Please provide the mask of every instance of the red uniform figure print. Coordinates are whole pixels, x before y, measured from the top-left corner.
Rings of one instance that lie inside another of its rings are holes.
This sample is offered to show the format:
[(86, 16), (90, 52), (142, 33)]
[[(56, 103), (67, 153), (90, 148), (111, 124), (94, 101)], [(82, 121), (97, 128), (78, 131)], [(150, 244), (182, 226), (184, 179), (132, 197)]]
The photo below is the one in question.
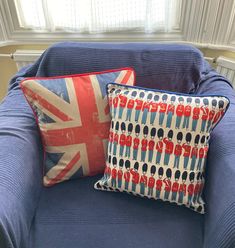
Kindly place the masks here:
[(180, 126), (182, 118), (184, 111), (184, 107), (183, 102), (184, 104), (184, 99), (183, 97), (179, 97), (178, 99), (179, 103), (177, 107), (176, 108), (176, 123), (175, 128), (178, 129), (180, 128)]
[(167, 108), (167, 113), (168, 115), (171, 111), (174, 115), (175, 106), (173, 104), (169, 104)]
[(140, 182), (141, 183), (143, 183), (146, 187), (147, 185), (147, 176), (145, 175), (141, 175)]
[(151, 175), (148, 180), (148, 195), (152, 197), (153, 195), (153, 189), (155, 184), (155, 180), (154, 176), (156, 172), (156, 168), (153, 164), (150, 169)]
[(117, 168), (116, 170), (117, 163), (117, 159), (118, 158), (114, 157), (112, 159), (112, 165), (113, 167), (111, 171), (111, 183), (112, 187), (116, 188), (117, 178)]
[[(171, 190), (171, 184), (172, 184), (170, 180), (165, 178), (164, 180), (163, 178), (164, 185), (165, 183), (165, 189), (164, 187), (165, 193), (167, 192), (169, 194)], [(168, 199), (168, 197), (165, 198)]]
[(163, 140), (162, 142), (164, 134), (164, 133), (163, 129), (159, 128), (161, 129), (158, 129), (157, 135), (159, 140), (158, 141), (156, 145), (157, 154), (156, 157), (156, 164), (160, 164), (161, 157), (163, 149)]
[(137, 124), (135, 127), (135, 137), (133, 141), (133, 160), (137, 160), (138, 150), (140, 142), (140, 139), (138, 138), (140, 133), (140, 125)]
[(156, 197), (157, 199), (161, 197), (160, 196), (163, 184), (163, 180), (162, 179), (164, 171), (162, 167), (159, 167), (158, 172), (158, 179), (156, 181)]
[(174, 116), (175, 108), (174, 103), (176, 99), (176, 96), (174, 95), (172, 96), (171, 96), (170, 100), (170, 104), (168, 104), (167, 111), (166, 110), (167, 115), (167, 119), (166, 126), (167, 128), (171, 128), (172, 117)]
[(175, 180), (173, 184), (172, 185), (171, 192), (172, 190), (172, 195), (171, 199), (172, 201), (176, 201), (177, 196), (179, 189), (179, 181), (178, 183), (181, 173), (178, 169), (175, 173)]
[(225, 111), (224, 110), (224, 101), (222, 100), (221, 99), (218, 103), (219, 107), (219, 111), (216, 113), (214, 118), (212, 122), (213, 124), (213, 126), (215, 126), (219, 120), (223, 117)]
[(148, 142), (148, 149), (147, 147), (148, 151), (148, 162), (151, 163), (153, 158), (153, 151), (155, 146), (155, 142), (154, 139), (155, 141), (156, 132), (156, 128), (152, 128), (150, 134), (151, 138)]
[(127, 96), (123, 94), (120, 94), (119, 97), (119, 111), (118, 118), (121, 119), (122, 119), (122, 117), (123, 111), (127, 104), (127, 100), (128, 100)]
[(201, 109), (202, 113), (201, 119), (204, 120), (208, 120), (209, 116), (209, 108), (207, 107), (202, 106), (200, 109)]
[(160, 107), (159, 112), (161, 113), (165, 113), (167, 109), (167, 103), (163, 102), (160, 102), (159, 105)]
[(127, 104), (127, 108), (126, 121), (131, 121), (132, 110), (134, 109), (135, 101), (134, 97), (135, 98), (137, 94), (137, 91), (132, 91), (131, 96), (132, 97), (128, 100)]
[(131, 171), (130, 172), (132, 176), (132, 192), (135, 192), (136, 190), (136, 186), (139, 182), (140, 176), (138, 172), (139, 165), (137, 161), (134, 166), (134, 170), (133, 168), (129, 170)]
[(191, 112), (192, 108), (190, 105), (186, 105), (184, 109), (184, 116), (189, 117), (191, 116)]
[(112, 150), (112, 146), (114, 141), (114, 134), (112, 130), (110, 130), (109, 135), (109, 152), (110, 154)]
[(110, 166), (106, 166), (105, 168), (104, 175), (104, 179), (105, 177), (104, 181), (107, 182), (111, 175), (111, 170)]
[(156, 184), (156, 190), (157, 190), (161, 191), (163, 183), (162, 179), (157, 179)]
[(130, 175), (130, 162), (131, 161), (127, 160), (125, 162), (125, 167), (126, 171), (124, 173), (125, 189), (127, 192), (129, 189)]
[(122, 186), (123, 171), (124, 160), (122, 159), (120, 159), (119, 162), (119, 169), (117, 173), (118, 181), (118, 187), (121, 188)]
[(151, 102), (150, 108), (150, 112), (157, 112), (158, 110), (159, 103), (155, 102)]
[(187, 204), (190, 205), (191, 205), (192, 201), (192, 199), (194, 191), (194, 183), (195, 173), (193, 172), (192, 171), (189, 175), (190, 184), (188, 185), (187, 190), (188, 196), (188, 200)]
[(133, 145), (134, 143), (133, 147), (134, 149), (138, 149), (140, 143), (140, 139), (136, 137), (135, 139), (134, 137)]
[(187, 169), (189, 159), (191, 151), (191, 147), (190, 144), (192, 137), (191, 133), (187, 133), (185, 139), (186, 139), (186, 143), (183, 144), (182, 147), (184, 150), (183, 157), (184, 155), (184, 169)]
[(201, 172), (198, 172), (197, 177), (197, 182), (194, 188), (193, 195), (193, 200), (194, 204), (198, 202), (198, 199), (200, 191), (200, 186)]
[(147, 186), (148, 182), (148, 179), (146, 175), (148, 168), (148, 166), (145, 162), (142, 166), (142, 174), (140, 178), (140, 193), (141, 195), (145, 195), (145, 190)]
[(142, 139), (141, 144), (142, 145), (141, 148), (142, 151), (146, 151), (147, 150), (147, 146), (148, 142), (147, 139)]
[(148, 141), (145, 137), (143, 140), (142, 138), (141, 145), (141, 162), (145, 162), (146, 153), (147, 149)]
[(130, 158), (130, 150), (132, 143), (132, 138), (129, 134), (126, 138), (126, 151), (125, 156), (128, 158)]
[(189, 119), (191, 115), (192, 109), (191, 105), (190, 105), (192, 101), (192, 98), (190, 97), (188, 97), (186, 101), (187, 101), (187, 104), (184, 108), (183, 116), (184, 114), (183, 128), (186, 128), (187, 131), (189, 127)]
[(135, 100), (136, 104), (135, 110), (141, 110), (143, 105), (143, 100), (137, 99)]
[(112, 113), (114, 118), (116, 117), (117, 109), (119, 100), (118, 96), (115, 96), (113, 99), (112, 105), (113, 109), (113, 112), (110, 113)]
[(114, 127), (114, 123), (112, 120), (111, 124), (111, 128), (109, 132), (109, 143), (108, 147), (109, 153), (111, 153), (114, 139), (114, 131), (113, 133)]
[(170, 158), (170, 156), (173, 152), (174, 148), (174, 143), (172, 142), (173, 132), (171, 129), (168, 133), (168, 137), (163, 139), (163, 141), (165, 144), (165, 152), (164, 161), (164, 165), (168, 166)]
[[(120, 146), (125, 146), (126, 144), (126, 135), (125, 134), (121, 134), (120, 136), (119, 143)], [(123, 156), (123, 153), (120, 153), (120, 156)]]
[(208, 145), (205, 145), (204, 148), (204, 159), (206, 160), (209, 148)]
[(168, 97), (165, 93), (162, 97), (162, 100), (159, 104), (159, 125), (162, 126), (163, 124), (164, 119), (166, 111), (167, 111), (167, 105), (166, 101)]
[(174, 154), (175, 157), (174, 162), (174, 168), (179, 168), (180, 156), (181, 158), (182, 152), (182, 147), (181, 143), (183, 138), (183, 134), (182, 132), (178, 132), (177, 135), (177, 144), (175, 145)]
[(154, 186), (155, 181), (154, 177), (150, 177), (148, 182), (148, 186), (149, 188), (153, 188)]
[(144, 102), (142, 108), (142, 119), (141, 124), (146, 124), (147, 118), (150, 108), (151, 104), (151, 100), (153, 96), (152, 92), (151, 94), (150, 92), (147, 96), (147, 101)]
[(148, 195), (152, 196), (153, 194), (153, 190), (155, 182), (155, 178), (152, 176), (151, 176), (148, 181)]
[(128, 110), (129, 109), (133, 109), (134, 107), (134, 103), (136, 102), (132, 99), (129, 99), (127, 105)]
[(128, 133), (126, 137), (126, 148), (125, 157), (130, 158), (131, 151), (132, 141), (132, 136), (131, 136), (133, 128), (133, 124), (131, 123), (129, 123), (128, 126)]
[(176, 109), (176, 114), (178, 117), (182, 117), (184, 112), (184, 105), (179, 104)]
[(126, 134), (125, 136), (126, 130), (126, 126), (124, 122), (122, 122), (121, 125), (121, 130), (122, 134), (120, 135), (119, 144), (120, 147), (119, 156), (122, 157), (124, 152), (124, 148), (126, 144)]
[(207, 130), (205, 131), (209, 132), (210, 128), (211, 128), (212, 122), (215, 116), (215, 108), (217, 104), (217, 102), (214, 98), (212, 101), (212, 110), (209, 111), (209, 115), (207, 125)]
[(144, 102), (143, 99), (145, 95), (145, 94), (144, 92), (140, 92), (139, 94), (139, 98), (137, 99), (135, 99), (136, 106), (135, 107), (135, 121), (138, 122), (140, 114), (141, 108), (142, 110), (143, 102)]
[(198, 144), (200, 139), (200, 135), (196, 135), (194, 141), (194, 147), (192, 148), (190, 158), (191, 156), (191, 163), (190, 170), (192, 170), (192, 172), (195, 168), (196, 163), (198, 156)]
[(200, 107), (201, 112), (202, 110), (202, 115), (201, 117), (202, 121), (201, 128), (201, 132), (205, 132), (206, 124), (207, 121), (209, 117), (209, 110), (208, 105), (209, 107), (209, 102), (208, 98), (203, 98), (203, 103), (204, 105)]
[(134, 144), (133, 147), (133, 160), (137, 160), (137, 158), (138, 148), (140, 143), (140, 139), (136, 137), (135, 136), (133, 143)]
[(199, 118), (200, 112), (200, 108), (198, 107), (194, 107), (193, 110), (193, 117), (192, 118), (196, 120), (200, 119)]
[(185, 183), (187, 179), (188, 174), (187, 171), (184, 171), (182, 174), (182, 179), (181, 183), (179, 187), (179, 192), (178, 203), (181, 203), (182, 205), (185, 195), (186, 197), (186, 193), (187, 187)]
[(196, 131), (197, 127), (197, 125), (200, 115), (200, 99), (198, 98), (195, 99), (196, 107), (193, 108), (193, 113), (192, 120), (193, 118), (192, 123), (192, 131)]
[(158, 141), (156, 146), (156, 150), (160, 153), (162, 153), (163, 149), (163, 141)]
[(166, 146), (165, 149), (165, 153), (172, 154), (173, 153), (174, 143), (170, 140), (169, 140), (166, 138), (164, 138), (163, 141), (164, 142)]
[(117, 151), (117, 146), (119, 142), (119, 136), (116, 132), (114, 135), (113, 142), (113, 155), (117, 156), (116, 155)]
[(149, 130), (148, 126), (144, 126), (143, 131), (144, 138), (141, 140), (141, 162), (145, 162), (146, 153), (148, 144), (147, 135), (148, 137)]
[(119, 102), (119, 106), (123, 108), (125, 108), (127, 103), (128, 98), (124, 95), (120, 94), (119, 97), (120, 101)]
[(150, 108), (150, 113), (151, 111), (150, 118), (150, 124), (153, 125), (155, 120), (156, 116), (159, 106), (158, 99), (159, 101), (159, 95), (154, 95), (153, 100), (151, 103)]
[(138, 184), (139, 182), (139, 173), (132, 168), (130, 171), (130, 172), (132, 176), (132, 183)]
[(172, 185), (171, 180), (172, 172), (170, 168), (169, 167), (166, 171), (166, 177), (167, 178), (163, 179), (163, 183), (165, 184), (164, 192), (165, 191), (164, 195), (164, 199), (167, 200), (168, 200)]
[(123, 175), (123, 172), (120, 168), (118, 171), (118, 179), (121, 180)]

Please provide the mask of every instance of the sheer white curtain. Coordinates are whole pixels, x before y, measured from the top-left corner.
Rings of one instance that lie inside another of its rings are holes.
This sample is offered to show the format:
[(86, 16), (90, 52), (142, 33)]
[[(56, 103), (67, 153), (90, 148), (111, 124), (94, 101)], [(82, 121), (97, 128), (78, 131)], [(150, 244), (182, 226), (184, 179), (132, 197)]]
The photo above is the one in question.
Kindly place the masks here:
[(176, 14), (176, 0), (15, 0), (18, 15), (20, 22), (21, 28), (29, 28), (37, 30), (44, 29), (55, 31), (61, 30), (65, 31), (85, 33), (100, 33), (121, 31), (124, 32), (128, 32), (132, 31), (149, 33), (160, 32), (170, 32), (175, 24)]

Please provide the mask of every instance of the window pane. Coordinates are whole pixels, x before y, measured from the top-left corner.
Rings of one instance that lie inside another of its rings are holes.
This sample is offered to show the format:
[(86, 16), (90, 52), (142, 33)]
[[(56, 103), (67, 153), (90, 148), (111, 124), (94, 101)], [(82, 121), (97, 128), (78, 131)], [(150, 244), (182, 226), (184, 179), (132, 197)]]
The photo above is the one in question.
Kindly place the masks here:
[(161, 31), (169, 31), (172, 26), (172, 16), (176, 16), (172, 7), (172, 0), (91, 0), (14, 0), (17, 2), (18, 10), (23, 27), (46, 28), (53, 30), (64, 30), (80, 32), (87, 32), (98, 33), (118, 31), (125, 31), (129, 30), (136, 31), (152, 32)]
[(41, 28), (45, 28), (46, 26), (44, 15), (43, 7), (42, 4), (42, 0), (15, 0), (15, 2), (18, 12), (21, 26), (26, 28), (28, 27)]

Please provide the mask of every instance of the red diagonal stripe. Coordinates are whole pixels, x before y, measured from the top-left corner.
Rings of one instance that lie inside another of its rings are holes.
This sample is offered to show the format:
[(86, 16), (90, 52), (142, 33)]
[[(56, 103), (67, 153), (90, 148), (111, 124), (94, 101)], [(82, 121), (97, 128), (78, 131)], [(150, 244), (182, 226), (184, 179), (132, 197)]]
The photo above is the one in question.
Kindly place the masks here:
[(120, 83), (121, 84), (127, 84), (128, 80), (129, 80), (132, 73), (132, 71), (128, 70)]
[(62, 168), (64, 169), (60, 171), (61, 172), (57, 174), (57, 176), (50, 180), (47, 184), (47, 186), (51, 186), (61, 181), (66, 175), (75, 165), (80, 158), (80, 152), (77, 152), (75, 156), (72, 159), (66, 166), (66, 167)]

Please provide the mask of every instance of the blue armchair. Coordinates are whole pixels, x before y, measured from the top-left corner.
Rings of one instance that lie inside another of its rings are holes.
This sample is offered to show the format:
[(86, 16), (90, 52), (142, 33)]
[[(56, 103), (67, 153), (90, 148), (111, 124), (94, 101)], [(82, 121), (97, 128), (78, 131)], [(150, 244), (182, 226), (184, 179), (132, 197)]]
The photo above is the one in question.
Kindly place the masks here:
[[(197, 248), (201, 247), (210, 248), (235, 248), (235, 104), (235, 93), (228, 81), (223, 77), (217, 74), (204, 60), (201, 52), (191, 46), (179, 45), (142, 44), (84, 43), (71, 43), (67, 42), (54, 45), (45, 52), (36, 63), (23, 69), (10, 81), (8, 94), (0, 105), (0, 248), (84, 248), (89, 247), (104, 248), (108, 247), (143, 248), (164, 247)], [(129, 66), (135, 68), (137, 76), (137, 85), (146, 87), (162, 89), (178, 92), (200, 94), (222, 94), (230, 98), (231, 103), (228, 111), (223, 119), (213, 132), (208, 158), (204, 196), (207, 208), (205, 215), (201, 215), (188, 209), (164, 202), (147, 200), (125, 194), (95, 191), (93, 185), (100, 176), (86, 178), (65, 182), (49, 188), (42, 187), (42, 170), (43, 154), (41, 142), (37, 127), (31, 110), (25, 100), (19, 87), (19, 83), (24, 77), (41, 76), (52, 76), (90, 72)]]

